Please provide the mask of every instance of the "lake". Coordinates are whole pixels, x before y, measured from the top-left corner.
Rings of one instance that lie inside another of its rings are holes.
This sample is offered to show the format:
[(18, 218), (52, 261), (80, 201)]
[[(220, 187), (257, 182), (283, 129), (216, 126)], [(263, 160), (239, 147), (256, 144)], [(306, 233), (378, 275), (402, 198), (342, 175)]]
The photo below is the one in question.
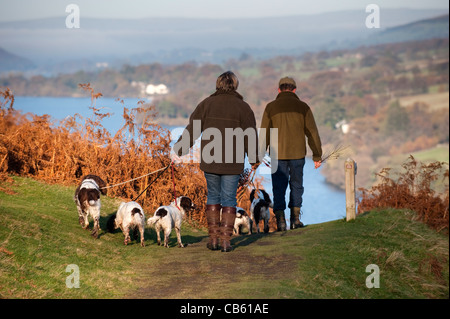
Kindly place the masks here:
[[(313, 161), (309, 155), (306, 161), (304, 172), (304, 185), (305, 189), (303, 199), (302, 215), (301, 219), (304, 224), (314, 224), (344, 218), (346, 214), (345, 203), (345, 192), (330, 185), (325, 182), (325, 177), (320, 173), (321, 169), (315, 170)], [(14, 109), (29, 112), (39, 115), (49, 114), (53, 119), (60, 120), (77, 113), (85, 117), (91, 116), (92, 112), (89, 108), (91, 105), (91, 98), (53, 97), (15, 97)], [(137, 102), (142, 99), (124, 99), (124, 105), (112, 98), (102, 98), (97, 99), (96, 104), (97, 108), (102, 107), (104, 112), (113, 113), (110, 118), (105, 118), (102, 122), (105, 128), (113, 134), (123, 126), (123, 107), (132, 108), (137, 107)], [(272, 197), (272, 190), (270, 172), (261, 165), (257, 172), (257, 176), (264, 176), (263, 186)], [(289, 210), (286, 208), (286, 220), (289, 225)], [(165, 126), (171, 131), (180, 128), (173, 126), (169, 127)], [(287, 204), (289, 200), (289, 189), (286, 195)]]

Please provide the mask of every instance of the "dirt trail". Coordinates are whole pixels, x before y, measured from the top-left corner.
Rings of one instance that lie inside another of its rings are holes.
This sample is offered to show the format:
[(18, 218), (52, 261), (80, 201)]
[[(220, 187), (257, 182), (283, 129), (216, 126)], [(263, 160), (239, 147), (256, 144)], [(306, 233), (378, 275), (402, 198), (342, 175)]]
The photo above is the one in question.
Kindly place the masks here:
[(168, 253), (159, 261), (156, 267), (143, 267), (144, 271), (139, 280), (139, 288), (130, 294), (128, 298), (233, 298), (233, 290), (243, 287), (251, 287), (255, 281), (267, 281), (288, 279), (295, 274), (299, 258), (277, 250), (276, 244), (271, 240), (281, 236), (299, 235), (300, 232), (290, 234), (286, 231), (284, 234), (276, 233), (234, 237), (231, 242), (235, 248), (232, 252), (224, 253), (217, 251), (211, 251), (206, 248), (207, 237), (203, 236), (200, 241), (197, 237), (197, 242), (191, 242), (183, 249), (173, 247), (168, 249)]

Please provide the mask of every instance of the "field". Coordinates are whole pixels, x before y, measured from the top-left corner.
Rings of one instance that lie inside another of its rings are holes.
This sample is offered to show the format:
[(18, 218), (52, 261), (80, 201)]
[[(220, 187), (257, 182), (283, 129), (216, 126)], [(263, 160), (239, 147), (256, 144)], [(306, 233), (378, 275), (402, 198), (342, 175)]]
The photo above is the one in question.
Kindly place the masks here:
[[(390, 210), (373, 211), (360, 215), (352, 222), (338, 220), (291, 231), (248, 236), (236, 236), (231, 240), (236, 249), (230, 253), (213, 252), (206, 249), (207, 234), (205, 229), (183, 225), (182, 238), (187, 247), (182, 249), (176, 247), (176, 237), (172, 235), (169, 249), (157, 246), (155, 232), (147, 228), (144, 249), (135, 241), (124, 247), (122, 232), (105, 233), (106, 220), (117, 208), (119, 200), (103, 196), (100, 239), (94, 239), (78, 223), (76, 209), (72, 198), (75, 187), (48, 184), (28, 178), (13, 177), (8, 181), (0, 181), (0, 298), (172, 298), (295, 299), (300, 298), (377, 299), (384, 298), (395, 299), (416, 298), (449, 299), (449, 265), (448, 261), (449, 243), (448, 236), (436, 232), (417, 220), (414, 213), (408, 211)], [(380, 288), (368, 288), (365, 283), (371, 271), (366, 272), (366, 266), (376, 264), (380, 271)], [(66, 272), (66, 266), (76, 264), (80, 271), (80, 287), (68, 289), (66, 281), (71, 272)]]
[(439, 93), (430, 93), (417, 95), (407, 96), (400, 98), (399, 101), (400, 105), (404, 106), (408, 106), (414, 103), (423, 103), (427, 104), (431, 106), (431, 110), (445, 109), (449, 109), (449, 92), (441, 92)]
[(414, 157), (423, 162), (438, 161), (449, 163), (449, 149), (448, 145), (439, 145), (431, 149), (417, 152), (413, 154)]

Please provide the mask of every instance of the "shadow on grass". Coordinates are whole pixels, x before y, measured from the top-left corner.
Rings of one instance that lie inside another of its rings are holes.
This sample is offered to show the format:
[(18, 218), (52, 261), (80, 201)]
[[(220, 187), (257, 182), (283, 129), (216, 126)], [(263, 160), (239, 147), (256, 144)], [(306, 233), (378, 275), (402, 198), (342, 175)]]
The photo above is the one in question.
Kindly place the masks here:
[(262, 233), (258, 233), (260, 234), (242, 235), (241, 235), (231, 239), (231, 244), (234, 248), (239, 247), (244, 247), (250, 245), (254, 243), (260, 239), (270, 235), (271, 234)]
[[(255, 233), (251, 234), (245, 234), (231, 237), (231, 243), (233, 247), (244, 247), (254, 243), (260, 239), (272, 235), (269, 233)], [(121, 229), (108, 230), (108, 222), (118, 211), (114, 211), (105, 216), (100, 216), (100, 220), (99, 223), (101, 232), (99, 232), (98, 239), (107, 234), (107, 233), (114, 234), (122, 234), (123, 236)], [(183, 235), (183, 228), (181, 234), (182, 241), (185, 247), (199, 243), (209, 236), (207, 235), (200, 235), (196, 236), (191, 234), (187, 234)], [(145, 244), (148, 245), (157, 245), (157, 238), (156, 231), (152, 228), (146, 227), (144, 232)], [(140, 237), (137, 228), (135, 231), (131, 230), (130, 233), (131, 241), (128, 245), (140, 244)], [(169, 246), (170, 248), (178, 246), (175, 230), (172, 230), (169, 240)], [(164, 235), (162, 230), (161, 233), (161, 239), (164, 240)], [(89, 226), (93, 227), (93, 222), (91, 222)]]
[(121, 232), (120, 229), (116, 229), (112, 230), (113, 231), (108, 230), (108, 225), (109, 223), (113, 223), (113, 221), (112, 217), (116, 215), (117, 211), (115, 211), (106, 216), (100, 216), (99, 222), (100, 230), (102, 230), (102, 232), (99, 232), (98, 236), (98, 240), (99, 239), (104, 235), (108, 233), (113, 233)]

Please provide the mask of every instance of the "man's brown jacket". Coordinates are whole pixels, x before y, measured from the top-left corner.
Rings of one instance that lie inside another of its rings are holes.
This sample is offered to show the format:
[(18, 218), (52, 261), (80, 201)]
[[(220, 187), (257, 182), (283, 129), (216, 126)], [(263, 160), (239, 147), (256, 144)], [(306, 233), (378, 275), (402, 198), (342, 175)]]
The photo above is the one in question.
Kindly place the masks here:
[(265, 151), (270, 143), (270, 128), (278, 128), (278, 133), (277, 158), (280, 160), (297, 159), (305, 158), (307, 152), (306, 143), (306, 136), (308, 140), (308, 144), (312, 151), (312, 157), (314, 161), (320, 161), (322, 156), (321, 140), (317, 128), (311, 109), (305, 102), (301, 101), (295, 93), (288, 91), (284, 91), (279, 93), (275, 100), (271, 102), (266, 106), (261, 123), (261, 128), (266, 129), (266, 138)]

